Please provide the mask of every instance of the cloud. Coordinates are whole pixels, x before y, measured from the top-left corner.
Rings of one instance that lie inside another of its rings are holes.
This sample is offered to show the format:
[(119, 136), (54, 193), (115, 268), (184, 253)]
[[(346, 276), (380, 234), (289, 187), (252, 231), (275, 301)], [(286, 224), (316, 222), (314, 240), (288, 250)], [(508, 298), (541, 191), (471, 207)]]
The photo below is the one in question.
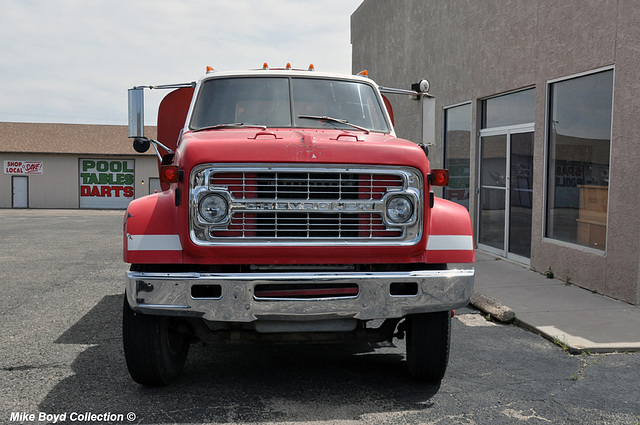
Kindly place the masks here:
[(349, 34), (349, 18), (362, 0), (325, 0), (318, 2), (299, 0), (267, 0), (151, 1), (119, 0), (101, 1), (63, 0), (52, 2), (20, 0), (4, 0), (0, 5), (0, 38), (3, 59), (0, 64), (0, 121), (57, 122), (73, 122), (103, 124), (126, 124), (126, 89), (135, 85), (171, 83), (196, 80), (203, 74), (207, 65), (222, 70), (259, 68), (266, 61), (273, 67), (281, 67), (290, 61), (294, 67), (306, 68), (312, 62), (318, 70), (350, 73), (351, 50)]

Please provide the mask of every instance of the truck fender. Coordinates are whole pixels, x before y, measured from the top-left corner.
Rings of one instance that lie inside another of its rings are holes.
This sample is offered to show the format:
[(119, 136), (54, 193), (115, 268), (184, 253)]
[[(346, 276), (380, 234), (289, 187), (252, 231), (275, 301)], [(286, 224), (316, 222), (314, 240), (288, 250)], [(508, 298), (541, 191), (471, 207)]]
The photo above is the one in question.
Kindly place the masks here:
[(149, 263), (166, 263), (177, 264), (182, 263), (182, 245), (177, 226), (177, 210), (175, 206), (175, 197), (172, 191), (165, 191), (133, 200), (125, 213), (123, 229), (123, 258), (125, 262), (142, 264)]
[(426, 249), (427, 263), (473, 263), (475, 259), (475, 246), (472, 227), (469, 213), (466, 208), (451, 201), (439, 198), (435, 198), (433, 207), (430, 212), (428, 237)]

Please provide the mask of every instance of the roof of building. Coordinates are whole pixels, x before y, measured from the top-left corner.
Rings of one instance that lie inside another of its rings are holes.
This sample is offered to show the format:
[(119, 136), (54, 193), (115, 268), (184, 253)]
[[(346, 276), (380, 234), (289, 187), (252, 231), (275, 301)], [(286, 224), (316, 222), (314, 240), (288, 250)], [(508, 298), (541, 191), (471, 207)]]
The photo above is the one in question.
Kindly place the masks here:
[[(28, 123), (0, 122), (0, 152), (27, 153), (76, 154), (131, 155), (141, 155), (132, 149), (132, 139), (128, 139), (128, 127), (124, 125), (59, 124), (55, 123)], [(150, 138), (156, 138), (156, 127), (145, 127), (145, 135)], [(143, 155), (155, 155), (155, 151), (151, 149)]]

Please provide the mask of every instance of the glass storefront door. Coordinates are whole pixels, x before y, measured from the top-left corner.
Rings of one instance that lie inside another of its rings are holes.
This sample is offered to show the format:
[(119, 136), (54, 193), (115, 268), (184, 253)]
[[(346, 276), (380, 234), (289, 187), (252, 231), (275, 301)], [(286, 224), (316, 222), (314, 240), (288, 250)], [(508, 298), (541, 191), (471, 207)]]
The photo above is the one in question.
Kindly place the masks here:
[(502, 134), (481, 137), (480, 196), (480, 218), (479, 235), (478, 242), (501, 252), (505, 250), (505, 228), (507, 189), (506, 181), (507, 159), (507, 136)]
[(482, 248), (493, 253), (525, 262), (530, 258), (532, 212), (533, 143), (533, 124), (481, 131), (480, 144), (480, 197), (478, 241)]

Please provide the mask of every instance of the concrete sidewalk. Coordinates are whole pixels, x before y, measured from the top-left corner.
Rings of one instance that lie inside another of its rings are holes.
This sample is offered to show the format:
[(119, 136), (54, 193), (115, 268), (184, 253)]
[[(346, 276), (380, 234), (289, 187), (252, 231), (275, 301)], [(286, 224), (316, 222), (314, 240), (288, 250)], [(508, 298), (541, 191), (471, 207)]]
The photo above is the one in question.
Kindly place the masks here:
[[(492, 298), (514, 311), (517, 324), (550, 339), (567, 346), (571, 353), (590, 352), (594, 353), (611, 352), (640, 351), (640, 308), (603, 296), (556, 279), (549, 279), (543, 275), (532, 271), (526, 266), (516, 264), (480, 251), (476, 251), (475, 278), (475, 291), (478, 295)], [(475, 305), (484, 311), (483, 305)], [(469, 267), (460, 263), (460, 267)]]

